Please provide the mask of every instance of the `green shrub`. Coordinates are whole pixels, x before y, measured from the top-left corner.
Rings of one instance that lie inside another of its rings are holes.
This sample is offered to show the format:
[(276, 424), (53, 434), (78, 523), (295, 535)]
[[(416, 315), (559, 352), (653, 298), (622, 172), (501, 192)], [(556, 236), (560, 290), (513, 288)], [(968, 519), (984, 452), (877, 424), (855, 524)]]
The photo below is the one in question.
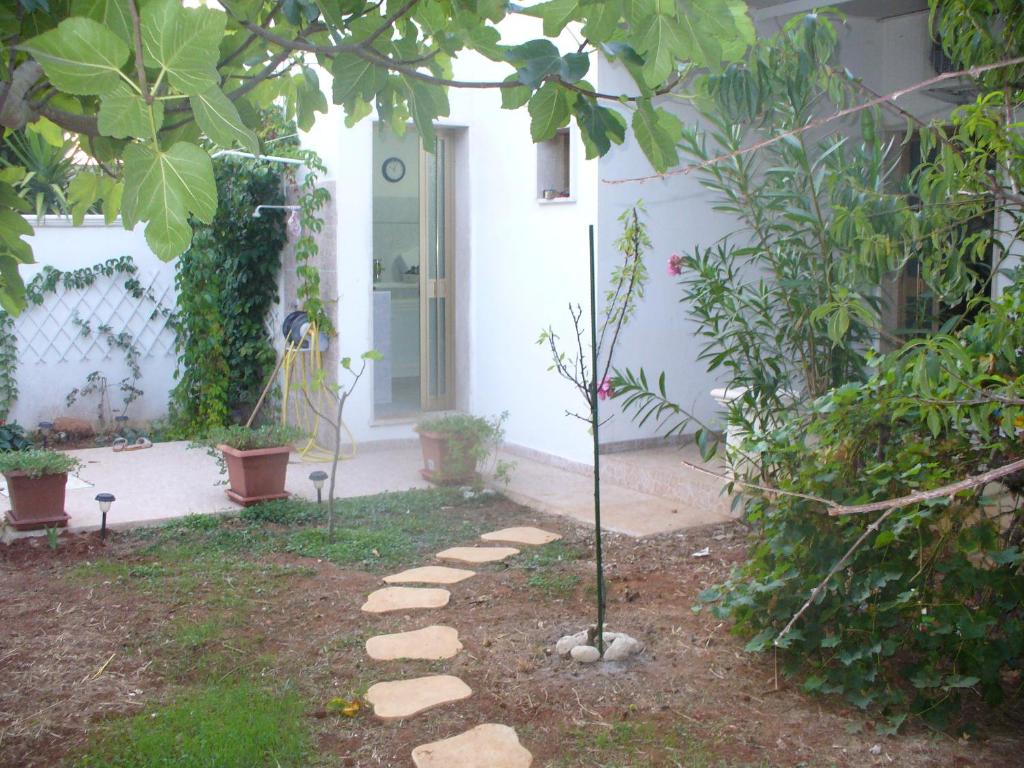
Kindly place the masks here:
[(7, 451), (22, 451), (31, 447), (32, 443), (27, 437), (24, 428), (16, 423), (13, 422), (9, 423), (0, 423), (0, 452)]
[(723, 587), (709, 590), (701, 597), (717, 604), (717, 615), (734, 618), (738, 632), (750, 637), (749, 651), (770, 650), (781, 630), (860, 537), (868, 535), (790, 632), (777, 642), (791, 671), (804, 671), (806, 690), (841, 694), (858, 707), (885, 706), (897, 725), (909, 709), (940, 725), (951, 722), (966, 691), (973, 689), (992, 705), (1004, 700), (1006, 676), (1016, 674), (1024, 658), (1024, 564), (1021, 502), (1024, 472), (1004, 478), (1000, 492), (981, 486), (884, 512), (830, 516), (824, 504), (792, 492), (848, 505), (887, 500), (947, 485), (1024, 457), (1024, 381), (1020, 377), (1024, 332), (1024, 284), (1019, 284), (996, 302), (985, 301), (976, 321), (955, 336), (938, 336), (916, 342), (900, 353), (874, 362), (879, 371), (866, 383), (845, 385), (814, 402), (812, 413), (746, 443), (742, 450), (756, 455), (771, 484), (784, 493), (749, 493), (746, 516), (755, 529), (749, 562)]
[(0, 452), (0, 473), (17, 472), (23, 472), (32, 477), (37, 477), (72, 472), (81, 466), (81, 461), (64, 453), (40, 449), (29, 449), (27, 450)]
[[(507, 411), (491, 419), (464, 414), (453, 414), (423, 419), (416, 426), (416, 432), (437, 434), (448, 439), (448, 452), (442, 474), (436, 474), (435, 479), (439, 482), (461, 480), (474, 474), (498, 449), (504, 436), (504, 424), (508, 417)], [(513, 465), (499, 460), (495, 465), (496, 476), (507, 482)]]
[(204, 445), (215, 447), (222, 444), (240, 450), (250, 450), (285, 446), (293, 443), (303, 437), (304, 433), (294, 427), (275, 423), (253, 428), (237, 425), (214, 428), (208, 432), (206, 438), (202, 441)]

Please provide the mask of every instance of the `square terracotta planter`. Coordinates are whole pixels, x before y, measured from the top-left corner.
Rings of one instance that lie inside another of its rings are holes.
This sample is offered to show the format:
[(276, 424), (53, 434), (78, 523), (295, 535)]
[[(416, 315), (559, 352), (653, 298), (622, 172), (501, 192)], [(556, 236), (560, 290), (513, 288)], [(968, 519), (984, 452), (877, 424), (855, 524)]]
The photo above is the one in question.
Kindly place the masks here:
[(450, 447), (450, 438), (445, 434), (420, 430), (419, 435), (424, 462), (424, 467), (420, 471), (422, 477), (432, 483), (444, 485), (464, 485), (474, 483), (477, 479), (475, 461), (468, 458), (468, 450), (460, 452), (467, 457), (457, 462), (453, 462)]
[(228, 497), (234, 502), (246, 507), (263, 502), (288, 498), (290, 494), (284, 490), (285, 486), (287, 467), (291, 446), (246, 450), (239, 450), (226, 445), (218, 446), (223, 455), (228, 469), (229, 487), (226, 492)]
[(7, 522), (13, 528), (20, 531), (41, 530), (53, 527), (66, 527), (70, 516), (65, 511), (65, 497), (67, 478), (67, 473), (54, 474), (32, 477), (22, 471), (5, 473), (11, 505), (11, 509), (7, 514)]

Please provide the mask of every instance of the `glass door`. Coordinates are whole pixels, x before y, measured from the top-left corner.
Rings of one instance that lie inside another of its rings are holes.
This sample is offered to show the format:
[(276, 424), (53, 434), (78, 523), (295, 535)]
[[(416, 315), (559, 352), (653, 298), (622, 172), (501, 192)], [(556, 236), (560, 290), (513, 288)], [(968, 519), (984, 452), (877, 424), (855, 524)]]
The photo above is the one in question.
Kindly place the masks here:
[(384, 358), (373, 365), (375, 419), (410, 419), (424, 411), (449, 409), (453, 404), (453, 223), (452, 162), (450, 137), (440, 133), (435, 154), (424, 152), (418, 134), (411, 128), (401, 137), (381, 127), (374, 134), (373, 161), (373, 248), (371, 269), (373, 277), (373, 346)]
[(453, 339), (454, 333), (453, 248), (453, 230), (452, 157), (450, 136), (438, 131), (435, 153), (421, 152), (421, 193), (420, 197), (421, 249), (421, 397), (423, 410), (442, 410), (453, 406)]

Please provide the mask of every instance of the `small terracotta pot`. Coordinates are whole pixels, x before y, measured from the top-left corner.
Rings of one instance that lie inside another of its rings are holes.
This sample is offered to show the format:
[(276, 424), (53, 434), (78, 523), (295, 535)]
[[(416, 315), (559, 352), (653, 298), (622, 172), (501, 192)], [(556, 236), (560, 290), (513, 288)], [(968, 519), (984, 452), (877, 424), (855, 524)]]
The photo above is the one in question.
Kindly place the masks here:
[(450, 447), (451, 438), (447, 435), (435, 432), (419, 431), (419, 435), (424, 461), (424, 468), (420, 470), (421, 475), (430, 482), (445, 485), (463, 485), (473, 483), (477, 478), (475, 461), (468, 457), (468, 451), (462, 452), (464, 459), (453, 462)]
[(291, 495), (285, 489), (287, 467), (291, 446), (283, 446), (263, 449), (239, 450), (226, 445), (217, 445), (218, 449), (222, 452), (227, 466), (230, 487), (226, 492), (231, 500), (243, 506), (250, 506), (262, 502), (287, 498)]
[(67, 479), (67, 473), (54, 474), (32, 477), (21, 471), (5, 473), (11, 505), (11, 509), (7, 514), (7, 520), (11, 527), (18, 531), (41, 530), (52, 527), (66, 527), (70, 516), (65, 511), (65, 495)]

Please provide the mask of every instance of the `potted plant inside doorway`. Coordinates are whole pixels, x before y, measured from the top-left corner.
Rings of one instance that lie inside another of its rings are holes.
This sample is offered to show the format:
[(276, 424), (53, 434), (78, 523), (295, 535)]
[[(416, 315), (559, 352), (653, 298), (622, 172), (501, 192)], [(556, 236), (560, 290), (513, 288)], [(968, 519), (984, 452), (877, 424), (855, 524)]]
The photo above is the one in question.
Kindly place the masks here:
[(78, 459), (63, 453), (42, 449), (28, 449), (0, 452), (0, 471), (6, 479), (11, 508), (7, 515), (7, 522), (13, 528), (20, 531), (37, 530), (66, 526), (70, 516), (65, 512), (65, 495), (68, 473), (77, 469), (81, 464)]
[[(430, 482), (445, 485), (479, 484), (479, 470), (489, 457), (495, 455), (504, 435), (504, 424), (508, 415), (505, 411), (499, 416), (491, 419), (465, 414), (451, 414), (423, 419), (416, 427), (420, 440), (424, 463), (420, 474)], [(512, 465), (503, 461), (496, 461), (494, 469), (495, 476), (507, 482)]]
[(243, 506), (250, 506), (262, 502), (287, 498), (290, 494), (285, 489), (287, 466), (293, 443), (302, 437), (302, 433), (293, 427), (279, 424), (269, 424), (254, 428), (236, 425), (211, 430), (204, 443), (218, 460), (222, 473), (227, 471), (229, 488), (225, 491), (231, 500)]

